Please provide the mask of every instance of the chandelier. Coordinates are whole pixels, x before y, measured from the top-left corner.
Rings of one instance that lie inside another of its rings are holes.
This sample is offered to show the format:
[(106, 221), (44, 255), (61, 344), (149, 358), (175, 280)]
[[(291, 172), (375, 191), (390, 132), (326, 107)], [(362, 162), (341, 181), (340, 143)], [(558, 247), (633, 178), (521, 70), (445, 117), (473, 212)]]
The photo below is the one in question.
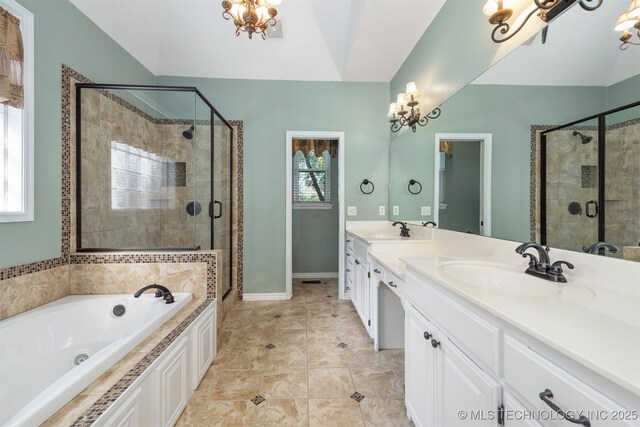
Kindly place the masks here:
[(640, 46), (640, 42), (636, 41), (636, 42), (630, 41), (633, 35), (630, 31), (631, 27), (637, 30), (636, 35), (640, 40), (640, 0), (632, 0), (629, 9), (624, 12), (619, 16), (615, 29), (617, 31), (623, 31), (623, 33), (620, 37), (621, 44), (619, 49), (626, 50), (631, 45)]
[(388, 115), (391, 125), (391, 132), (397, 132), (406, 126), (411, 128), (415, 133), (417, 125), (426, 126), (430, 119), (437, 119), (441, 113), (440, 107), (436, 108), (428, 114), (422, 117), (420, 112), (419, 103), (420, 94), (417, 89), (415, 82), (409, 82), (406, 86), (406, 91), (397, 95), (397, 99), (395, 103), (391, 103)]
[[(517, 9), (521, 12), (517, 14), (514, 13), (518, 0), (488, 0), (483, 8), (483, 13), (489, 17), (489, 23), (495, 26), (491, 35), (492, 40), (496, 43), (501, 43), (510, 39), (518, 33), (526, 24), (531, 17), (535, 14), (544, 22), (549, 23), (567, 9), (578, 2), (583, 9), (588, 11), (592, 11), (596, 9), (601, 5), (603, 0), (535, 0), (527, 6), (523, 6), (524, 2), (520, 2)], [(517, 24), (514, 30), (511, 26)]]
[(222, 16), (227, 20), (232, 18), (236, 27), (236, 36), (239, 36), (241, 32), (247, 32), (250, 40), (254, 33), (260, 34), (263, 39), (266, 39), (266, 31), (269, 26), (274, 26), (276, 22), (277, 9), (274, 7), (282, 2), (282, 0), (225, 0), (221, 3), (224, 10)]

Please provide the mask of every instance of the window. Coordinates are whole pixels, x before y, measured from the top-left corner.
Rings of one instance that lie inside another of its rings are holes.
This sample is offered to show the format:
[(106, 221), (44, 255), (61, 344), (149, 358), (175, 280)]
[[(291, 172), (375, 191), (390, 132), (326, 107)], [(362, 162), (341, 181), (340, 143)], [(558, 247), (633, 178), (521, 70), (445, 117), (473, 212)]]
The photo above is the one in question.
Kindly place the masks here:
[[(5, 39), (16, 40), (16, 36), (22, 39), (22, 63), (12, 56), (16, 43), (12, 44), (13, 49), (7, 49), (10, 60), (10, 70), (8, 80), (11, 84), (11, 93), (16, 97), (2, 95), (2, 104), (0, 104), (0, 222), (34, 221), (34, 164), (34, 130), (34, 72), (33, 68), (34, 60), (33, 15), (14, 0), (0, 0), (0, 6), (20, 21), (18, 32), (17, 21), (15, 25), (16, 31), (11, 32), (3, 25)], [(14, 88), (22, 86), (22, 91), (14, 92)]]
[(111, 210), (137, 209), (151, 209), (164, 208), (172, 198), (167, 198), (167, 190), (164, 186), (166, 171), (169, 165), (166, 159), (157, 155), (124, 143), (111, 141)]
[(293, 157), (293, 208), (331, 208), (331, 191), (330, 174), (331, 157), (328, 150), (324, 151), (321, 156), (316, 156), (315, 150), (311, 150), (306, 158), (301, 151), (297, 151)]

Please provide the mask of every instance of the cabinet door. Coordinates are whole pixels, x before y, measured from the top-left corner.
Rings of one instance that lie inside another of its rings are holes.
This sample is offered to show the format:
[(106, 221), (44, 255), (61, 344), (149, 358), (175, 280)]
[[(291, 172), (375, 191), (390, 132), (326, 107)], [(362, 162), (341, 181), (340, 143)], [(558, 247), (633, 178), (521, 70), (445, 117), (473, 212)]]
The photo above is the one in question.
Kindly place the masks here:
[(215, 316), (215, 310), (212, 310), (201, 319), (193, 327), (191, 341), (193, 358), (192, 361), (193, 370), (192, 389), (196, 389), (214, 359), (216, 351)]
[(482, 370), (466, 355), (459, 349), (442, 333), (438, 331), (437, 340), (431, 346), (436, 345), (436, 363), (437, 377), (436, 397), (438, 402), (437, 419), (436, 425), (449, 426), (459, 425), (464, 426), (498, 426), (498, 407), (500, 403), (501, 386), (495, 380)]
[(379, 320), (378, 312), (379, 308), (378, 306), (379, 286), (381, 279), (381, 275), (383, 271), (380, 267), (373, 264), (371, 271), (371, 277), (369, 285), (371, 306), (370, 307), (370, 314), (371, 324), (370, 333), (374, 341), (374, 349), (379, 351), (379, 337), (378, 318)]
[(139, 386), (124, 402), (120, 404), (117, 402), (108, 410), (111, 412), (113, 407), (115, 410), (112, 415), (105, 414), (106, 418), (103, 423), (98, 422), (98, 424), (111, 427), (135, 427), (140, 425), (140, 406), (141, 398), (140, 400), (141, 389)]
[(166, 358), (156, 369), (158, 394), (156, 401), (159, 405), (158, 411), (160, 418), (159, 426), (173, 426), (186, 405), (188, 399), (187, 374), (187, 353), (186, 349), (187, 339), (188, 338), (184, 337), (174, 344), (174, 347)]
[(363, 319), (364, 325), (370, 337), (372, 337), (371, 320), (371, 297), (369, 271), (369, 266), (367, 263), (361, 262), (360, 267), (362, 270), (362, 307)]
[(417, 427), (428, 427), (435, 426), (435, 357), (436, 351), (432, 348), (430, 340), (435, 333), (436, 328), (411, 306), (408, 302), (405, 319), (405, 334), (406, 346), (405, 350), (406, 380), (405, 396), (408, 415)]

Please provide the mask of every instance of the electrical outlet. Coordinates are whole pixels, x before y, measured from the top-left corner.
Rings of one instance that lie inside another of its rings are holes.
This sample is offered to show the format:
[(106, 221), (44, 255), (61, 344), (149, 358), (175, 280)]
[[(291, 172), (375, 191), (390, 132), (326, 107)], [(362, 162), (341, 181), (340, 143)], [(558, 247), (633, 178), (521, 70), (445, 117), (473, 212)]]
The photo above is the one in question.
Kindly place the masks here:
[(399, 206), (393, 206), (393, 215), (399, 215)]
[(347, 215), (350, 216), (356, 216), (357, 214), (357, 207), (355, 206), (348, 206), (347, 209)]
[(431, 207), (429, 206), (422, 206), (421, 209), (421, 215), (423, 216), (427, 216), (431, 215)]
[(386, 210), (384, 204), (383, 206), (379, 206), (379, 215), (383, 216), (384, 215), (385, 215)]

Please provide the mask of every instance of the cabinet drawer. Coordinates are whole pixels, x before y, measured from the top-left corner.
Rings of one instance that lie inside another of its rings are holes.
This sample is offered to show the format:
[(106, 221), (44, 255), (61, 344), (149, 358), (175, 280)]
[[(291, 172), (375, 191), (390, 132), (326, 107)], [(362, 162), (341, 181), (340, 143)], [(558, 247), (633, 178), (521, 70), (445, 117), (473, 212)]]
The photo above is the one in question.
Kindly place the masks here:
[(391, 272), (387, 270), (386, 275), (386, 280), (385, 282), (387, 285), (401, 300), (404, 299), (405, 290), (405, 286), (403, 281), (397, 276)]
[(372, 265), (371, 267), (373, 271), (373, 273), (377, 274), (380, 281), (385, 282), (386, 280), (386, 270), (380, 263), (375, 260), (372, 260)]
[(501, 330), (470, 310), (457, 303), (447, 296), (436, 290), (428, 283), (408, 273), (405, 285), (405, 291), (407, 296), (421, 313), (447, 331), (450, 338), (476, 361), (491, 372), (500, 375), (501, 340)]
[[(540, 397), (540, 393), (550, 389), (553, 395), (552, 401), (565, 411), (570, 411), (570, 415), (577, 417), (581, 413), (591, 420), (591, 425), (595, 427), (611, 425), (618, 426), (640, 426), (639, 420), (617, 421), (610, 420), (615, 415), (625, 414), (625, 409), (555, 364), (532, 350), (521, 342), (509, 336), (505, 336), (504, 363), (504, 382), (523, 398), (523, 403), (532, 409), (555, 414), (554, 410), (547, 405)], [(574, 425), (568, 421), (560, 419), (545, 420), (545, 424), (556, 426), (565, 426)], [(594, 414), (602, 414), (608, 418), (604, 420), (601, 415), (599, 421), (594, 418)], [(639, 408), (628, 408), (634, 410)]]

